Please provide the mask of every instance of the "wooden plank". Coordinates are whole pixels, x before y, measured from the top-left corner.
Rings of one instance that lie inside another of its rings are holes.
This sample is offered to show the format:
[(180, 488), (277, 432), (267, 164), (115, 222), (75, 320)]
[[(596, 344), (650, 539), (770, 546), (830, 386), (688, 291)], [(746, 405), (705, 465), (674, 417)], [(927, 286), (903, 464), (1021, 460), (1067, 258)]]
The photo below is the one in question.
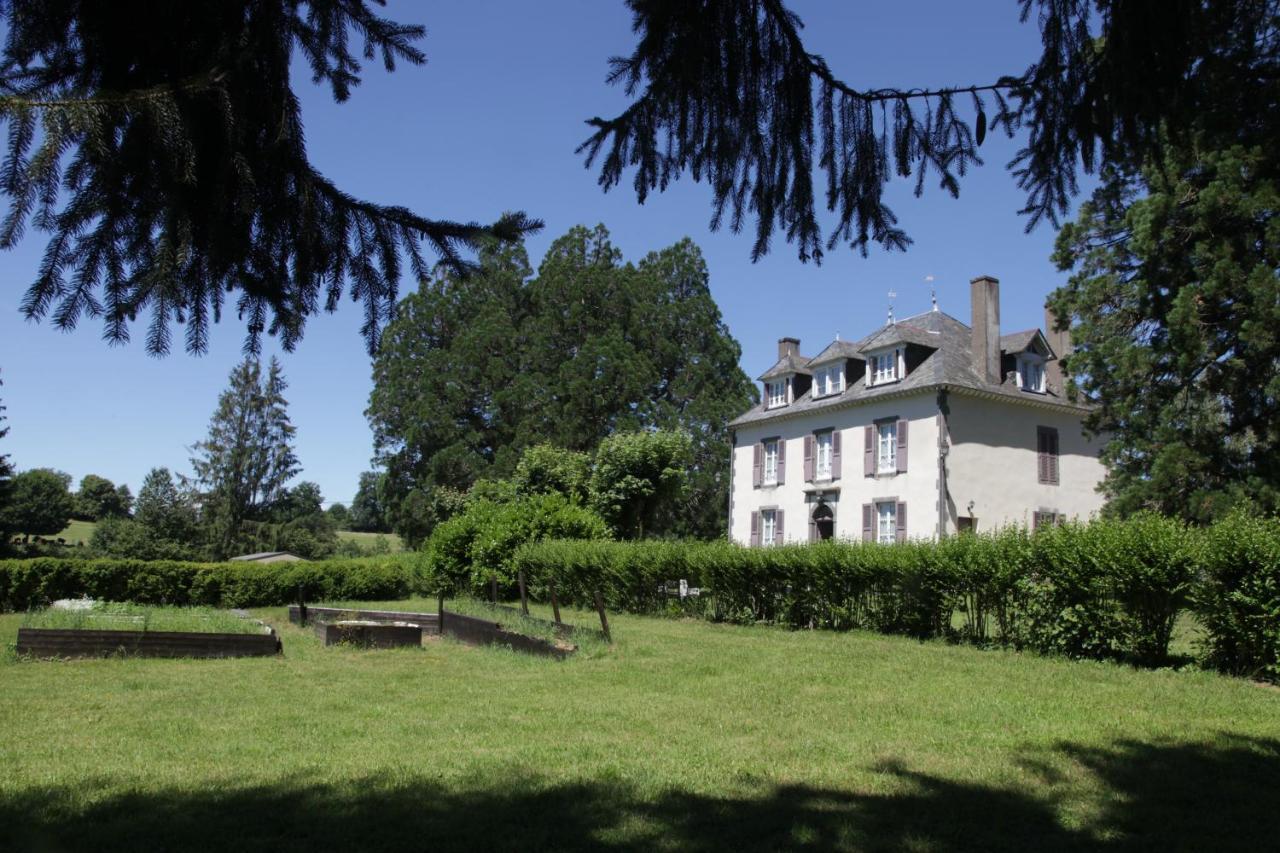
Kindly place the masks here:
[[(309, 606), (306, 608), (309, 619), (315, 621), (334, 621), (340, 619), (353, 619), (388, 622), (409, 622), (421, 625), (425, 629), (437, 631), (438, 615), (429, 613), (376, 610), (366, 610), (346, 608), (334, 608)], [(289, 605), (289, 618), (292, 623), (299, 624), (300, 613), (297, 605)]]
[(241, 634), (186, 632), (150, 632), (20, 628), (18, 634), (17, 653), (38, 657), (102, 657), (122, 652), (141, 657), (178, 657), (207, 658), (275, 655), (281, 652), (281, 643), (274, 631), (263, 634)]
[(595, 604), (601, 623), (603, 633), (606, 640), (611, 642), (611, 638), (605, 609), (600, 591), (597, 589), (593, 591)]
[(504, 630), (499, 623), (449, 611), (445, 622), (444, 633), (466, 643), (476, 645), (499, 645), (508, 646), (515, 650), (560, 659), (568, 657), (573, 651), (561, 648), (548, 641)]

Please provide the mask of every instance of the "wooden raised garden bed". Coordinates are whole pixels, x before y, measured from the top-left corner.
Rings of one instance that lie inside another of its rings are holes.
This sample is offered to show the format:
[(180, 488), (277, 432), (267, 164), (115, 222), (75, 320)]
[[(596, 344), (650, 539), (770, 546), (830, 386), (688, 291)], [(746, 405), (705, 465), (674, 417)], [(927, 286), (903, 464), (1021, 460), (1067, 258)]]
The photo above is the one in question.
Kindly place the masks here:
[(327, 646), (343, 643), (351, 644), (367, 648), (389, 648), (421, 645), (423, 629), (420, 625), (414, 624), (355, 619), (330, 622), (315, 621), (315, 633)]
[(141, 657), (166, 658), (222, 658), (277, 655), (282, 651), (281, 641), (272, 628), (266, 628), (266, 633), (226, 633), (33, 628), (22, 627), (18, 629), (17, 654), (41, 658), (92, 658), (123, 654)]
[[(414, 624), (420, 626), (424, 633), (438, 633), (437, 614), (431, 613), (408, 612), (325, 607), (305, 605), (306, 622), (330, 622), (351, 619), (364, 621)], [(288, 607), (288, 616), (291, 623), (303, 625), (302, 608), (295, 604)]]
[(442, 628), (442, 633), (472, 645), (497, 645), (506, 646), (518, 651), (560, 659), (564, 659), (576, 651), (575, 647), (558, 645), (550, 641), (507, 630), (498, 622), (461, 614), (445, 610)]

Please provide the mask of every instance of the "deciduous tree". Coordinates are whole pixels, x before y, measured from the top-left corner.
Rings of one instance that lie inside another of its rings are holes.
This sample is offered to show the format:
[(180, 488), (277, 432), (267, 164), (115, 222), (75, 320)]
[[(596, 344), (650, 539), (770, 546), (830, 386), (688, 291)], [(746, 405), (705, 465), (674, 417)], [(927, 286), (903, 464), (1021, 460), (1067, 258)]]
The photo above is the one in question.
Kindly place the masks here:
[(74, 501), (69, 488), (72, 478), (65, 473), (46, 468), (39, 468), (21, 472), (12, 478), (9, 503), (5, 510), (5, 519), (3, 526), (26, 537), (34, 535), (43, 536), (52, 536), (62, 531), (70, 520), (74, 509)]

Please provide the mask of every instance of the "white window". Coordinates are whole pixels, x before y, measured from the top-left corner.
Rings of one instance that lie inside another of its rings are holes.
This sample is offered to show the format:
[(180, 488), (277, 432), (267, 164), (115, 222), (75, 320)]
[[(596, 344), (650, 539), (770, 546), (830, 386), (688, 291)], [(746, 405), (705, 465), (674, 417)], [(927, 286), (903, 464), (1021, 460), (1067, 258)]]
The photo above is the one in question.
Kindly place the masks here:
[(832, 478), (832, 432), (824, 432), (816, 434), (815, 447), (815, 479), (823, 480)]
[(775, 544), (776, 532), (776, 510), (761, 510), (760, 514), (761, 520), (761, 544), (765, 546)]
[(893, 472), (897, 470), (896, 448), (897, 444), (897, 426), (896, 422), (891, 421), (877, 424), (877, 471), (882, 473)]
[(766, 485), (774, 485), (777, 483), (778, 455), (778, 440), (771, 440), (764, 442), (764, 458), (763, 483)]
[(876, 503), (877, 524), (876, 541), (883, 544), (888, 544), (896, 542), (896, 501), (882, 501)]
[(869, 368), (871, 384), (876, 385), (894, 381), (899, 378), (898, 363), (900, 353), (897, 349), (872, 355), (869, 361)]
[(843, 391), (844, 377), (844, 370), (839, 364), (821, 369), (815, 374), (814, 383), (814, 396), (819, 397), (837, 394)]
[(771, 408), (786, 405), (787, 401), (787, 384), (785, 380), (778, 380), (780, 381), (766, 383), (766, 390), (767, 408)]
[(1045, 391), (1043, 362), (1037, 357), (1031, 356), (1024, 356), (1019, 358), (1018, 385), (1022, 390), (1042, 393)]

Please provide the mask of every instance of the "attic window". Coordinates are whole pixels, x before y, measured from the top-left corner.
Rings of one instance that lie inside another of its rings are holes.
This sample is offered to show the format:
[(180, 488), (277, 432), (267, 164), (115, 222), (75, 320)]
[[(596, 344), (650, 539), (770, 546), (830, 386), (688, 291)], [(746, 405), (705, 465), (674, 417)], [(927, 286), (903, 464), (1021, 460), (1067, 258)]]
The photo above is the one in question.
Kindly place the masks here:
[(844, 371), (840, 365), (836, 364), (818, 370), (814, 375), (813, 397), (822, 397), (840, 393), (844, 390)]
[(869, 384), (873, 386), (894, 382), (901, 378), (900, 363), (900, 349), (896, 348), (878, 353), (871, 354), (867, 363), (868, 376)]
[(1028, 392), (1045, 393), (1045, 372), (1042, 358), (1033, 354), (1023, 354), (1018, 357), (1017, 383), (1020, 389)]
[(787, 405), (787, 381), (781, 380), (765, 383), (766, 393), (766, 408), (772, 408)]

